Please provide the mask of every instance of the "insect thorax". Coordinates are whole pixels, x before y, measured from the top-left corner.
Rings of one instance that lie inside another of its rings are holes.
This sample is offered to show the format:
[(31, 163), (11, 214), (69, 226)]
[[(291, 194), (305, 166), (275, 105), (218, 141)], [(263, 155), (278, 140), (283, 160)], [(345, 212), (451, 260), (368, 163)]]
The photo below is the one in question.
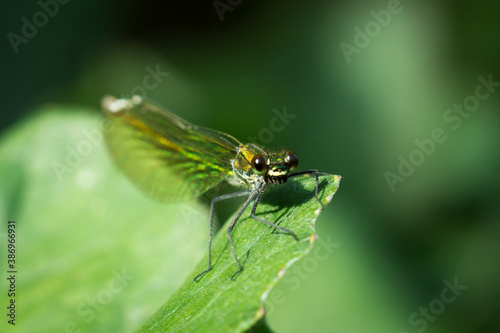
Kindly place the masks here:
[(262, 177), (257, 175), (252, 171), (251, 162), (253, 158), (256, 154), (266, 154), (266, 152), (261, 148), (255, 145), (256, 144), (244, 144), (240, 145), (237, 149), (237, 153), (236, 157), (232, 161), (233, 172), (233, 176), (230, 182), (234, 185), (240, 186), (245, 185), (251, 185), (259, 181)]

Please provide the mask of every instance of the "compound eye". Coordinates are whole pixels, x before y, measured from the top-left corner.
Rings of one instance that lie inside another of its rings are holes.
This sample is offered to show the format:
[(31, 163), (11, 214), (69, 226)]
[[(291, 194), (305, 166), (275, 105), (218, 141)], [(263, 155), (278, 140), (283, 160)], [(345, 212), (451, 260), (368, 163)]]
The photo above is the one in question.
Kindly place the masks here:
[(258, 154), (253, 157), (253, 158), (251, 162), (252, 169), (254, 173), (260, 176), (261, 176), (265, 175), (267, 171), (266, 159), (262, 154)]
[(294, 172), (297, 168), (299, 163), (298, 157), (295, 153), (291, 151), (287, 151), (285, 154), (285, 161), (287, 164), (290, 172)]

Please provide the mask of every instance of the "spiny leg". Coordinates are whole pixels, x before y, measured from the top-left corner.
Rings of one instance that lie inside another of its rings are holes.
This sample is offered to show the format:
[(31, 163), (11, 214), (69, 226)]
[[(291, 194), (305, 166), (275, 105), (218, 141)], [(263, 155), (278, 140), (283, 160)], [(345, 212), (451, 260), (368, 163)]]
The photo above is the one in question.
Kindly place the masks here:
[(321, 207), (321, 210), (325, 209), (323, 204), (318, 197), (319, 185), (319, 175), (330, 175), (327, 173), (322, 173), (315, 169), (308, 169), (310, 170), (306, 170), (293, 173), (288, 176), (288, 178), (306, 174), (315, 174), (316, 182), (315, 192), (315, 196), (316, 200), (320, 203)]
[(220, 201), (247, 195), (252, 192), (249, 190), (245, 190), (247, 191), (242, 191), (223, 195), (213, 198), (211, 202), (210, 215), (210, 223), (209, 246), (209, 256), (208, 269), (204, 271), (198, 275), (194, 278), (194, 281), (198, 281), (200, 277), (207, 273), (212, 269), (211, 262), (211, 245), (213, 237), (213, 231), (214, 211), (215, 203), (219, 202)]
[(260, 188), (254, 188), (249, 196), (238, 212), (235, 218), (232, 222), (227, 230), (227, 234), (229, 239), (232, 251), (236, 262), (237, 262), (239, 269), (238, 271), (234, 273), (231, 279), (234, 280), (236, 275), (238, 275), (243, 269), (237, 257), (234, 246), (231, 236), (231, 232), (244, 211), (255, 197), (257, 193), (259, 193)]
[(287, 228), (279, 226), (275, 224), (260, 218), (256, 216), (256, 210), (262, 196), (267, 185), (268, 184), (264, 183), (261, 188), (256, 199), (252, 208), (251, 215), (251, 217), (257, 220), (265, 223), (277, 229), (279, 229), (292, 235), (297, 242), (299, 240), (297, 236), (294, 232)]

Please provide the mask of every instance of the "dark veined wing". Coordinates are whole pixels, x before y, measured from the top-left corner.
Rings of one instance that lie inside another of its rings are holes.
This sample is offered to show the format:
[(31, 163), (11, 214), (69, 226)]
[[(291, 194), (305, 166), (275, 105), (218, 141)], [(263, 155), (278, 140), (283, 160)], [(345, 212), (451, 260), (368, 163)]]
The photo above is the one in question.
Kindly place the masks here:
[(207, 128), (196, 126), (173, 114), (144, 101), (139, 96), (135, 96), (130, 99), (117, 99), (111, 96), (106, 96), (102, 103), (102, 108), (112, 122), (105, 132), (105, 136), (109, 151), (118, 167), (142, 190), (155, 199), (161, 201), (173, 201), (194, 198), (202, 194), (232, 175), (231, 161), (236, 157), (240, 142), (230, 135)]

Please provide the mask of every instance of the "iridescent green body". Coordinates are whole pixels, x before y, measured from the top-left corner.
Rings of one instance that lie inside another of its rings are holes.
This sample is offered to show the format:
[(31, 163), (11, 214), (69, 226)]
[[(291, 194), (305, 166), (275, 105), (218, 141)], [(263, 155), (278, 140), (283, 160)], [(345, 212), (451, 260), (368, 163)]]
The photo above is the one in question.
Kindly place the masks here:
[(258, 182), (261, 176), (255, 174), (250, 163), (255, 155), (260, 154), (268, 157), (269, 171), (265, 181), (280, 183), (286, 181), (287, 168), (283, 154), (267, 154), (263, 149), (253, 143), (243, 144), (230, 135), (208, 128), (194, 125), (171, 113), (146, 102), (136, 95), (131, 99), (117, 99), (108, 95), (103, 101), (103, 109), (112, 122), (112, 127), (106, 134), (106, 141), (113, 159), (123, 172), (133, 181), (135, 185), (154, 199), (165, 202), (195, 198), (225, 180), (236, 186), (250, 186)]
[(211, 202), (208, 270), (198, 275), (195, 280), (211, 270), (211, 247), (214, 213), (214, 204), (219, 201), (244, 196), (248, 197), (227, 230), (233, 254), (239, 268), (233, 278), (243, 269), (237, 257), (231, 237), (231, 232), (245, 209), (253, 202), (251, 217), (283, 231), (298, 239), (293, 231), (260, 218), (256, 216), (257, 206), (268, 184), (284, 183), (291, 177), (308, 174), (314, 174), (316, 178), (315, 196), (321, 206), (324, 206), (318, 198), (318, 177), (321, 173), (316, 170), (295, 171), (299, 163), (297, 155), (290, 151), (269, 154), (255, 144), (243, 144), (230, 135), (204, 127), (194, 125), (173, 114), (144, 101), (141, 97), (135, 96), (130, 99), (118, 99), (107, 95), (103, 100), (102, 107), (112, 124), (106, 132), (106, 140), (110, 153), (118, 166), (139, 188), (155, 199), (161, 201), (170, 201), (190, 199), (197, 197), (225, 180), (236, 186), (247, 186), (245, 190), (216, 197)]

